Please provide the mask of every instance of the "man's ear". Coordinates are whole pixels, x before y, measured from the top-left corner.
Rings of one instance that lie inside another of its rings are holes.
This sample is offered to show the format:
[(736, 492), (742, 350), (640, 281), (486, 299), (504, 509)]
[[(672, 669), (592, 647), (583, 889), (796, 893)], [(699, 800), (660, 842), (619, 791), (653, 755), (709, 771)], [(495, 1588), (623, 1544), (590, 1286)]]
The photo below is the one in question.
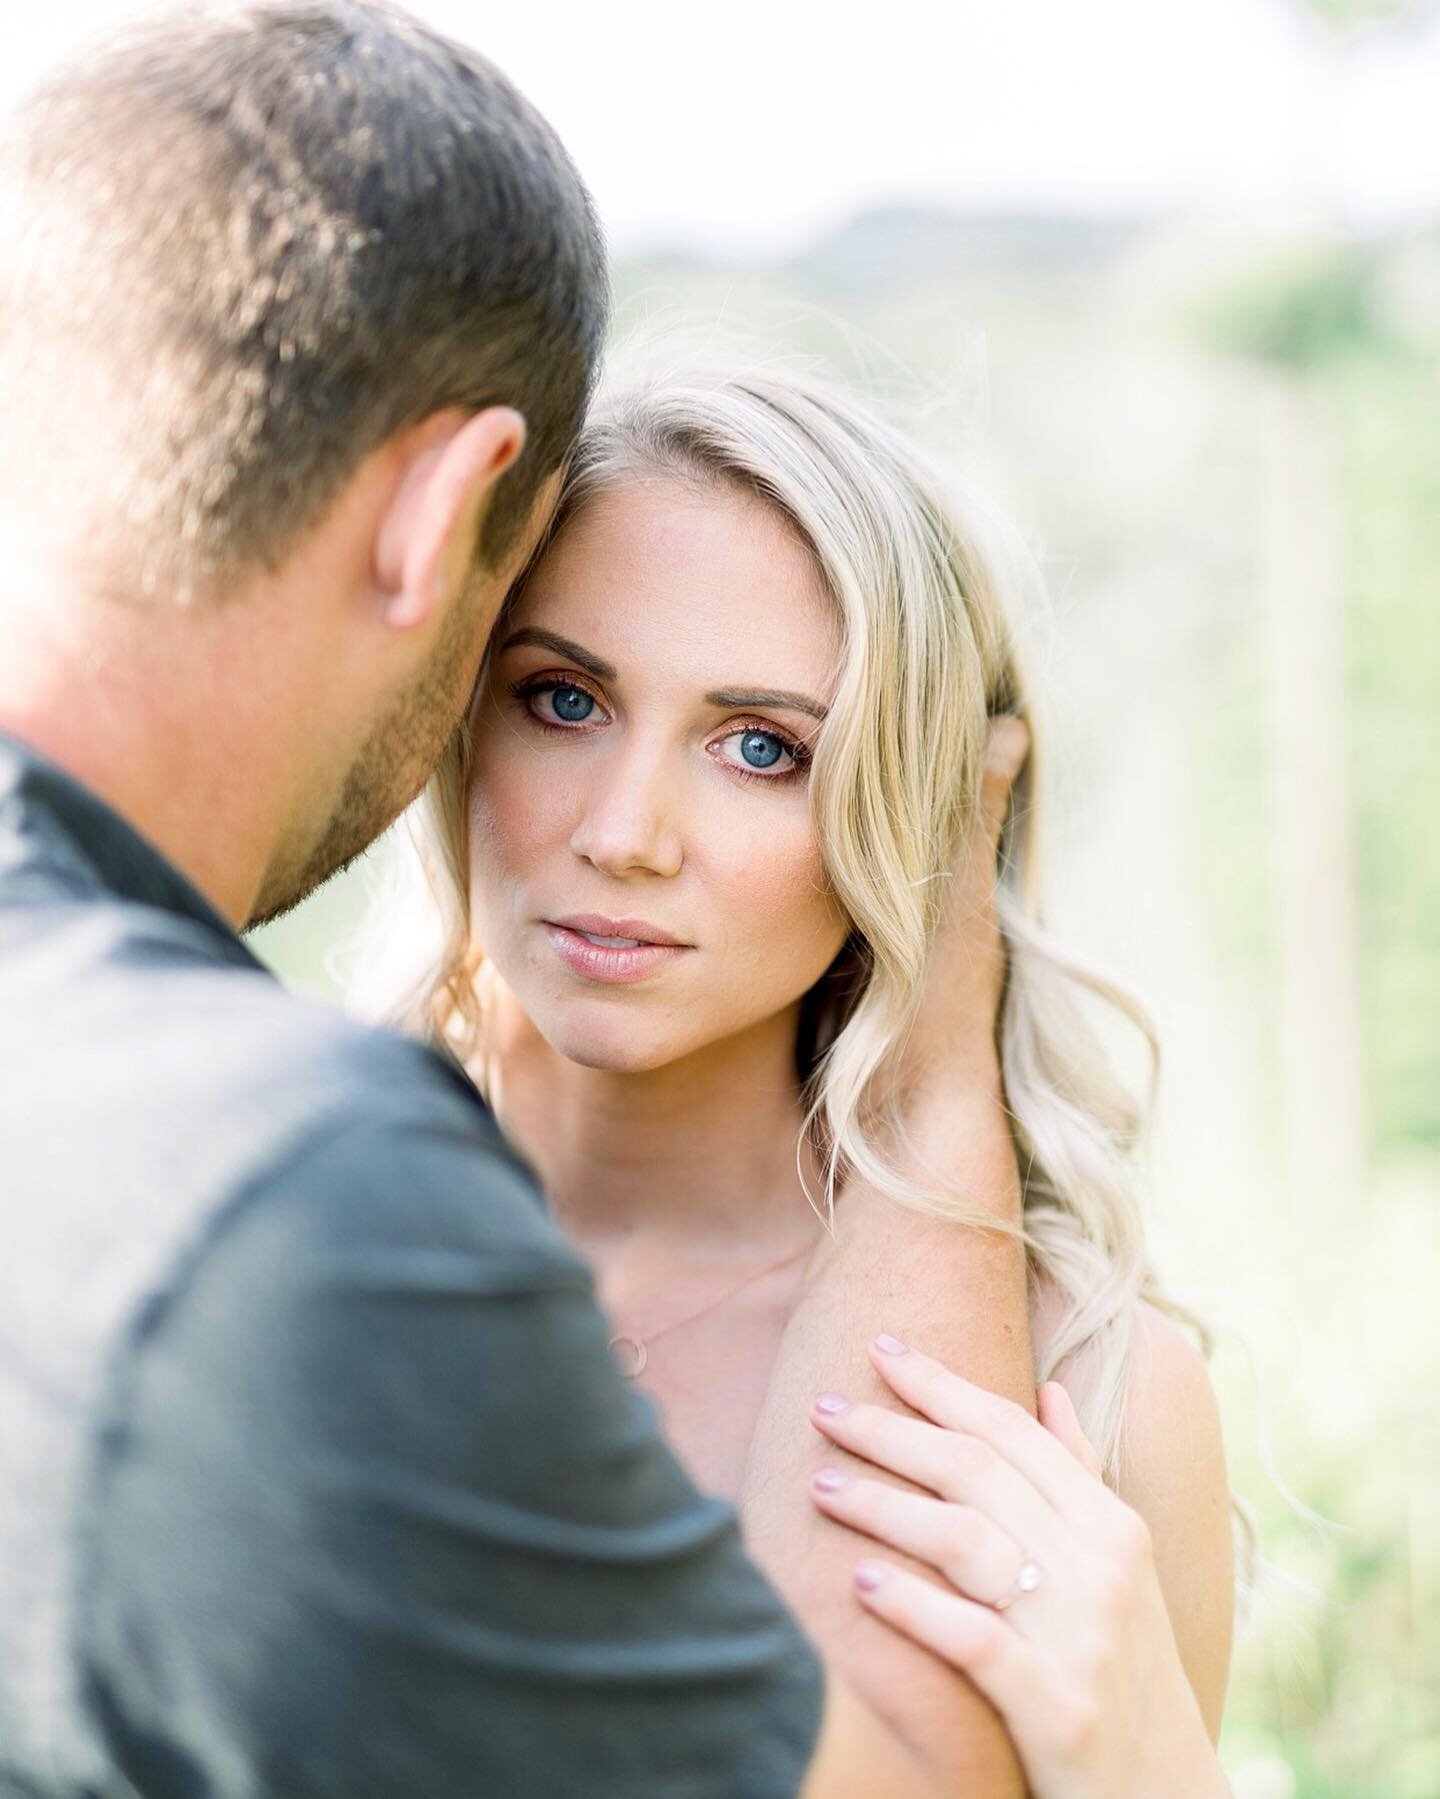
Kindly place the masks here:
[(406, 440), (399, 477), (375, 535), (374, 580), (382, 600), (384, 621), (394, 630), (409, 630), (427, 623), (455, 579), (454, 558), (471, 556), (479, 524), (499, 479), (515, 463), (525, 445), (526, 425), (522, 415), (510, 407), (494, 406), (472, 415), (451, 409), (426, 419)]

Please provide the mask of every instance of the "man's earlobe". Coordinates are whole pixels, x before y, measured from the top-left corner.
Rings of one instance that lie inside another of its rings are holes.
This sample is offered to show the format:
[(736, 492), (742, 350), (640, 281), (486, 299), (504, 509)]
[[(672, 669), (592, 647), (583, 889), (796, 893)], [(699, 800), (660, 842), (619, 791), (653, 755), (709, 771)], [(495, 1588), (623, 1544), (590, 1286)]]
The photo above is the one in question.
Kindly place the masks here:
[(422, 625), (435, 613), (472, 551), (479, 522), (499, 479), (513, 466), (525, 447), (526, 423), (515, 409), (496, 405), (471, 416), (452, 409), (426, 420), (408, 437), (398, 480), (375, 539), (374, 578), (382, 600), (384, 622), (394, 630), (408, 630)]

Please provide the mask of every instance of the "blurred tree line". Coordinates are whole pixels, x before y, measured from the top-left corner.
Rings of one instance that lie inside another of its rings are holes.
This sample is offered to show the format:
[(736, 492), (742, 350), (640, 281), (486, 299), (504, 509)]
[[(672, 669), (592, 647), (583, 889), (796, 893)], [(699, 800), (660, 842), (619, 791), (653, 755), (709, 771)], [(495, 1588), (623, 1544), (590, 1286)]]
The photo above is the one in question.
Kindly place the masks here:
[(1346, 715), (1336, 722), (1349, 749), (1358, 947), (1370, 1152), (1380, 1159), (1440, 1149), (1440, 833), (1433, 828), (1440, 805), (1440, 291), (1440, 237), (1423, 235), (1402, 245), (1343, 242), (1294, 250), (1255, 269), (1211, 306), (1209, 325), (1216, 345), (1259, 362), (1306, 399), (1305, 423), (1331, 436), (1340, 479), (1330, 500), (1344, 517), (1310, 519), (1314, 533), (1339, 525)]
[[(1266, 951), (1281, 968), (1279, 1107), (1300, 1107), (1287, 1136), (1292, 1215), (1319, 1236), (1289, 1239), (1295, 1297), (1328, 1325), (1323, 1350), (1289, 1382), (1320, 1408), (1307, 1425), (1281, 1430), (1281, 1471), (1327, 1524), (1314, 1529), (1271, 1490), (1259, 1506), (1268, 1550), (1289, 1573), (1313, 1583), (1317, 1602), (1267, 1630), (1242, 1658), (1227, 1742), (1240, 1749), (1238, 1791), (1267, 1799), (1433, 1799), (1440, 1794), (1440, 1437), (1432, 1401), (1440, 1341), (1428, 1294), (1437, 1265), (1436, 1172), (1440, 1160), (1440, 630), (1440, 232), (1397, 240), (1311, 244), (1262, 261), (1206, 308), (1208, 338), (1225, 354), (1243, 357), (1272, 391), (1283, 424), (1272, 450), (1271, 484), (1283, 489), (1307, 468), (1292, 502), (1289, 593), (1265, 600), (1280, 626), (1259, 639), (1282, 664), (1267, 680), (1282, 693), (1295, 666), (1313, 688), (1298, 708), (1272, 708), (1270, 831), (1283, 841), (1273, 869)], [(1337, 18), (1415, 18), (1420, 7), (1327, 4), (1316, 9)], [(1347, 1067), (1345, 1035), (1356, 1025), (1359, 1076)], [(1275, 804), (1304, 823), (1287, 841)], [(1345, 1113), (1361, 1139), (1347, 1155)], [(1342, 987), (1353, 978), (1354, 1021)]]

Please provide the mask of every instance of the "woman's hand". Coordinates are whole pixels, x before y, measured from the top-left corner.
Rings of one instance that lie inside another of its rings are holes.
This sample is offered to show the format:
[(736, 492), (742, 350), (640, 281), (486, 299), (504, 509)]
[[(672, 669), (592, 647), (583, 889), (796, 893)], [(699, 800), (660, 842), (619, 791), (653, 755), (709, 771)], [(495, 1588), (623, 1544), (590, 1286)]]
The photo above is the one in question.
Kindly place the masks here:
[(1179, 1659), (1142, 1519), (1107, 1489), (1063, 1387), (1051, 1382), (1039, 1391), (1040, 1422), (892, 1338), (880, 1337), (870, 1351), (875, 1371), (918, 1418), (822, 1394), (811, 1415), (814, 1425), (837, 1446), (921, 1488), (915, 1493), (838, 1468), (820, 1471), (811, 1494), (825, 1514), (939, 1570), (954, 1592), (882, 1561), (862, 1563), (854, 1577), (866, 1609), (965, 1673), (1003, 1716), (1037, 1799), (1201, 1799), (1230, 1793)]
[[(998, 853), (1014, 787), (1030, 752), (1030, 732), (1022, 718), (1003, 714), (989, 721), (973, 823), (956, 850), (935, 932), (928, 949), (922, 991), (912, 1021), (892, 1050), (871, 1098), (876, 1102), (872, 1134), (887, 1158), (916, 1184), (939, 1192), (948, 1185), (967, 1222), (990, 1218), (1009, 1228), (1021, 1222), (1021, 1186), (1004, 1095), (998, 1041), (998, 1019), (1006, 972), (1006, 954), (998, 920)], [(866, 1194), (864, 1184), (846, 1180), (844, 1194), (851, 1218)], [(1015, 1253), (1009, 1276), (1024, 1286), (1024, 1253)]]
[(998, 850), (1014, 787), (1030, 752), (1030, 730), (1021, 718), (1003, 714), (990, 720), (983, 758), (977, 810), (967, 840), (961, 844), (926, 967), (925, 993), (894, 1067), (895, 1088), (910, 1123), (921, 1099), (933, 1092), (947, 1108), (958, 1089), (972, 1085), (999, 1091), (999, 1066), (996, 1045), (997, 1016), (1004, 983), (1005, 957), (997, 916)]

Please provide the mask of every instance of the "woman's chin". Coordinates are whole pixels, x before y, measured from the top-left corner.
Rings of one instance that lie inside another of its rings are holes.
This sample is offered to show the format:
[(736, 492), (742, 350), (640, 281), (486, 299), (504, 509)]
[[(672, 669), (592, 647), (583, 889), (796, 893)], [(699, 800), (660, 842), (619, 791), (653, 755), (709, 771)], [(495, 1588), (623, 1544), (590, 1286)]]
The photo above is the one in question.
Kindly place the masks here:
[(676, 1060), (685, 1048), (652, 1031), (643, 1031), (614, 1018), (603, 1018), (599, 1021), (559, 1020), (541, 1022), (540, 1029), (551, 1049), (570, 1063), (596, 1070), (621, 1074), (649, 1073)]

